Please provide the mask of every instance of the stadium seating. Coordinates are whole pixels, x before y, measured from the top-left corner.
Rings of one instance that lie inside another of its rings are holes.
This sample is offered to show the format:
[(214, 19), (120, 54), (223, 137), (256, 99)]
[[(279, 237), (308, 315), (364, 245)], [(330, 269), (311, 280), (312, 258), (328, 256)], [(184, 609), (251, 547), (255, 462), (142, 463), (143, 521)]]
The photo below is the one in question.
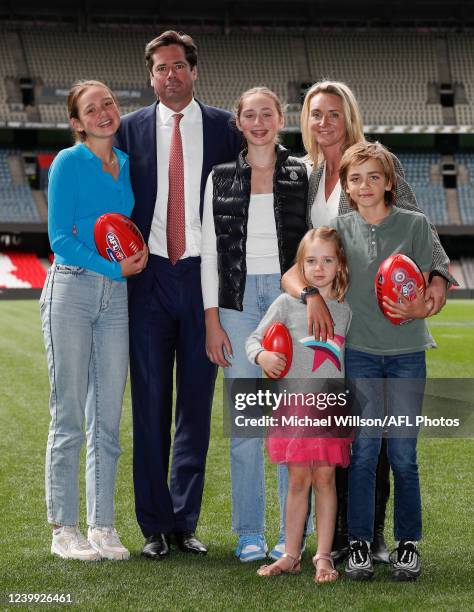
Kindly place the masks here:
[(40, 222), (39, 215), (29, 186), (26, 182), (21, 184), (14, 184), (12, 178), (8, 164), (8, 156), (20, 153), (16, 151), (12, 151), (0, 150), (0, 222), (6, 223), (9, 222)]
[(354, 91), (360, 104), (365, 124), (393, 125), (400, 124), (428, 124), (443, 125), (443, 119), (440, 104), (427, 105), (427, 88), (429, 83), (437, 80), (437, 70), (435, 52), (435, 38), (429, 35), (401, 34), (362, 34), (357, 33), (322, 34), (306, 39), (306, 43), (311, 76), (313, 81), (325, 78), (346, 82)]
[(461, 218), (462, 223), (467, 224), (474, 224), (474, 154), (464, 153), (456, 153), (455, 158), (458, 165), (464, 166), (467, 171), (467, 182), (463, 184), (458, 184), (457, 190), (458, 194), (458, 199)]
[(448, 219), (445, 196), (443, 187), (441, 183), (434, 183), (431, 177), (432, 173), (441, 162), (441, 155), (435, 152), (431, 153), (419, 152), (411, 152), (409, 153), (397, 153), (405, 171), (405, 178), (414, 190), (418, 203), (420, 207), (434, 224), (448, 224)]
[[(416, 33), (397, 34), (359, 33), (308, 33), (296, 36), (290, 33), (262, 33), (236, 32), (231, 34), (198, 34), (200, 75), (196, 85), (197, 95), (210, 104), (231, 109), (241, 92), (256, 85), (266, 85), (275, 91), (284, 102), (297, 102), (290, 93), (292, 83), (304, 80), (314, 81), (325, 77), (345, 81), (354, 89), (360, 102), (366, 125), (382, 124), (443, 125), (442, 110), (440, 104), (427, 104), (429, 84), (438, 80), (435, 49), (436, 39), (433, 35)], [(83, 33), (43, 29), (22, 29), (19, 34), (30, 76), (48, 86), (68, 88), (73, 80), (84, 78), (103, 80), (113, 88), (148, 88), (148, 80), (143, 58), (144, 43), (156, 34), (151, 31), (128, 31), (124, 33), (109, 31)], [(39, 105), (39, 113), (43, 122), (66, 122), (66, 112), (64, 103)], [(287, 125), (298, 128), (298, 112), (291, 112)], [(0, 88), (0, 119), (8, 110), (1, 105), (6, 98)], [(5, 71), (15, 70), (11, 60)]]
[(468, 102), (468, 104), (456, 104), (455, 109), (457, 121), (458, 125), (474, 125), (474, 110), (473, 106), (474, 98), (474, 67), (472, 59), (474, 55), (474, 42), (472, 34), (462, 33), (458, 33), (448, 36), (448, 44), (452, 78), (454, 82), (463, 82)]
[[(84, 33), (55, 31), (53, 36), (49, 31), (23, 30), (21, 35), (26, 61), (32, 75), (41, 79), (44, 85), (68, 89), (73, 81), (81, 79), (96, 79), (104, 82), (114, 89), (135, 87), (144, 88), (149, 85), (143, 57), (144, 41), (151, 39), (154, 33), (139, 33), (127, 32), (126, 35), (112, 32)], [(42, 120), (46, 122), (67, 122), (66, 102), (55, 104), (40, 104), (39, 109)], [(121, 111), (128, 112), (137, 106), (133, 106)]]
[[(290, 108), (286, 118), (286, 127), (299, 130), (298, 83), (304, 80), (310, 82), (325, 78), (343, 80), (352, 87), (360, 103), (365, 125), (443, 125), (443, 114), (440, 104), (428, 104), (430, 84), (438, 82), (437, 36), (429, 32), (359, 32), (354, 30), (323, 32), (278, 32), (263, 29), (258, 34), (247, 31), (234, 31), (229, 34), (196, 32), (195, 37), (199, 47), (199, 77), (196, 83), (196, 96), (209, 103), (232, 110), (241, 92), (252, 86), (265, 85), (273, 89)], [(0, 51), (3, 61), (0, 67), (0, 119), (25, 121), (26, 113), (6, 101), (5, 79), (17, 75), (18, 58), (12, 47), (15, 43), (21, 46), (25, 65), (32, 79), (49, 87), (68, 88), (73, 80), (80, 78), (102, 79), (113, 88), (147, 88), (149, 84), (143, 57), (143, 44), (157, 33), (152, 30), (108, 30), (79, 32), (69, 29), (29, 28), (25, 26), (13, 32), (0, 31)], [(446, 225), (449, 221), (444, 190), (439, 177), (440, 155), (416, 152), (401, 154), (408, 182), (412, 185), (420, 205), (434, 223)], [(5, 153), (0, 151), (0, 221), (38, 221), (38, 213), (27, 184), (12, 184)], [(447, 41), (449, 53), (448, 59), (453, 79), (464, 83), (468, 100), (474, 100), (474, 65), (470, 60), (474, 53), (474, 39), (468, 34), (448, 34), (443, 35)], [(457, 195), (462, 223), (474, 224), (474, 163), (469, 156), (457, 160), (468, 168), (469, 182), (458, 181)], [(40, 103), (37, 107), (41, 121), (67, 123), (65, 102), (53, 104)], [(456, 105), (457, 122), (474, 124), (474, 105)], [(123, 115), (139, 106), (127, 101), (121, 109)]]
[(453, 287), (454, 290), (459, 289), (466, 289), (466, 282), (464, 276), (463, 267), (460, 261), (455, 260), (450, 262), (449, 270), (452, 276), (458, 281), (459, 287)]
[(27, 118), (25, 111), (21, 109), (17, 110), (15, 106), (10, 106), (7, 102), (7, 92), (5, 82), (8, 77), (13, 77), (17, 76), (17, 70), (9, 41), (7, 32), (0, 31), (0, 55), (1, 59), (0, 66), (0, 120), (7, 120), (24, 122)]
[(465, 257), (460, 258), (460, 263), (462, 267), (463, 275), (467, 288), (474, 288), (474, 259)]
[(0, 288), (42, 288), (44, 284), (46, 276), (46, 271), (35, 253), (10, 252), (8, 253), (0, 253)]

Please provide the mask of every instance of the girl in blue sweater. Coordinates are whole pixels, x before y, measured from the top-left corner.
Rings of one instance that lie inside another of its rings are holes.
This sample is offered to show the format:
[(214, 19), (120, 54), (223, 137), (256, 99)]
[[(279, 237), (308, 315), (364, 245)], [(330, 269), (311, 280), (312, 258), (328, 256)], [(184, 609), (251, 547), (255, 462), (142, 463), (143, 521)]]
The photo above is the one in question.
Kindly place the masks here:
[[(68, 97), (68, 113), (76, 139), (76, 146), (60, 151), (50, 168), (48, 198), (48, 232), (55, 260), (48, 273), (40, 301), (41, 314), (51, 388), (50, 403), (51, 419), (47, 446), (45, 483), (48, 521), (53, 527), (51, 552), (63, 558), (91, 561), (102, 558), (129, 559), (129, 552), (121, 543), (114, 526), (114, 492), (117, 461), (120, 454), (119, 426), (128, 365), (128, 319), (126, 277), (139, 273), (147, 263), (147, 248), (117, 264), (102, 258), (95, 247), (93, 230), (96, 219), (104, 213), (115, 212), (130, 215), (134, 202), (130, 182), (128, 156), (111, 145), (120, 120), (116, 97), (104, 84), (96, 81), (84, 81), (73, 86)], [(85, 436), (87, 441), (86, 466), (86, 484), (88, 539), (78, 529), (78, 476), (80, 452)]]

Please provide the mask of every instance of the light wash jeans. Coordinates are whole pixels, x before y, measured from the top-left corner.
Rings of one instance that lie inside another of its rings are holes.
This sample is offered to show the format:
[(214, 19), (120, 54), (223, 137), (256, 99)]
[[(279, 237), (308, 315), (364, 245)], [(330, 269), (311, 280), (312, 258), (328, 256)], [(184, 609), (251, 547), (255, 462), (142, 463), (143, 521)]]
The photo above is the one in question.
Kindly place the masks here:
[[(230, 445), (232, 491), (232, 530), (239, 535), (263, 534), (265, 530), (265, 485), (264, 462), (264, 438), (232, 438)], [(246, 339), (257, 327), (270, 305), (281, 294), (279, 273), (267, 275), (247, 275), (243, 304), (243, 311), (219, 308), (220, 321), (230, 340), (233, 350), (232, 366), (224, 369), (224, 376), (231, 379), (242, 378), (262, 378), (262, 369), (248, 360), (245, 348)], [(279, 504), (280, 508), (280, 535), (285, 536), (285, 505), (288, 489), (288, 469), (284, 463), (277, 466)], [(306, 534), (313, 530), (311, 517), (307, 523)]]
[(53, 524), (72, 526), (78, 525), (78, 503), (79, 499), (78, 476), (80, 452), (84, 437), (84, 418), (87, 443), (86, 474), (87, 524), (94, 527), (108, 527), (114, 524), (114, 493), (117, 462), (120, 454), (119, 431), (123, 396), (128, 366), (128, 317), (126, 283), (111, 280), (99, 274), (80, 267), (55, 264), (49, 270), (40, 301), (40, 307), (51, 388), (50, 401), (51, 418), (46, 455), (45, 483), (48, 521)]

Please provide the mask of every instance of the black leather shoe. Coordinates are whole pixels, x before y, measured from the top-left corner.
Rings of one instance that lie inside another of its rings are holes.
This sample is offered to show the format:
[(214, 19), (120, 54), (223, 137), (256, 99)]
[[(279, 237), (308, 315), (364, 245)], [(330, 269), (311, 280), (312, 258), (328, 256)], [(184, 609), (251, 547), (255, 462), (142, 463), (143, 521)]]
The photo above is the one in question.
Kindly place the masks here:
[(342, 563), (347, 559), (349, 551), (349, 546), (345, 546), (331, 552), (331, 555), (334, 565), (338, 565)]
[(374, 540), (371, 546), (372, 557), (374, 563), (378, 563), (389, 564), (389, 553), (385, 543), (384, 536), (383, 532), (374, 535)]
[(169, 538), (168, 534), (161, 533), (157, 533), (147, 538), (145, 542), (144, 546), (142, 550), (142, 555), (148, 558), (155, 560), (160, 560), (170, 555), (170, 545)]
[(375, 509), (374, 524), (374, 537), (371, 547), (373, 562), (389, 564), (389, 553), (386, 546), (384, 538), (384, 527), (387, 504), (390, 492), (390, 467), (387, 455), (387, 440), (383, 438), (376, 474)]
[(182, 552), (191, 553), (202, 555), (207, 555), (207, 549), (195, 536), (194, 532), (190, 531), (186, 531), (184, 532), (178, 532), (174, 533), (174, 538), (175, 542), (178, 547)]
[(331, 554), (334, 564), (342, 563), (348, 555), (349, 549), (348, 541), (347, 522), (348, 488), (348, 468), (344, 468), (336, 467), (336, 480), (337, 502), (338, 503), (334, 536), (332, 550)]

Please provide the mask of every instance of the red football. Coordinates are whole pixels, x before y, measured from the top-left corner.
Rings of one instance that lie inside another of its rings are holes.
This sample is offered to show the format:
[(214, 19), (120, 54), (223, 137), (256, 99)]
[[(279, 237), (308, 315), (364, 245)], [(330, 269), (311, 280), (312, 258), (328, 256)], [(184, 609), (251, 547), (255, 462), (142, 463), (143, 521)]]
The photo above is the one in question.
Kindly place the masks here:
[(101, 256), (114, 262), (119, 262), (126, 258), (131, 256), (142, 250), (145, 244), (141, 233), (135, 224), (127, 217), (118, 213), (108, 213), (100, 216), (96, 221), (94, 228), (94, 238), (96, 246)]
[(265, 350), (282, 353), (286, 356), (286, 367), (278, 378), (279, 379), (283, 378), (288, 372), (291, 366), (293, 353), (292, 339), (286, 326), (279, 322), (275, 322), (267, 329), (262, 341), (262, 346)]
[(385, 309), (383, 305), (383, 298), (387, 297), (397, 302), (401, 302), (394, 290), (396, 290), (412, 302), (416, 297), (416, 292), (415, 287), (421, 289), (425, 289), (425, 281), (422, 273), (416, 262), (406, 255), (400, 254), (394, 254), (383, 261), (379, 268), (375, 278), (375, 291), (379, 307), (386, 318), (394, 325), (400, 325), (410, 321), (413, 319), (399, 319), (391, 317)]

